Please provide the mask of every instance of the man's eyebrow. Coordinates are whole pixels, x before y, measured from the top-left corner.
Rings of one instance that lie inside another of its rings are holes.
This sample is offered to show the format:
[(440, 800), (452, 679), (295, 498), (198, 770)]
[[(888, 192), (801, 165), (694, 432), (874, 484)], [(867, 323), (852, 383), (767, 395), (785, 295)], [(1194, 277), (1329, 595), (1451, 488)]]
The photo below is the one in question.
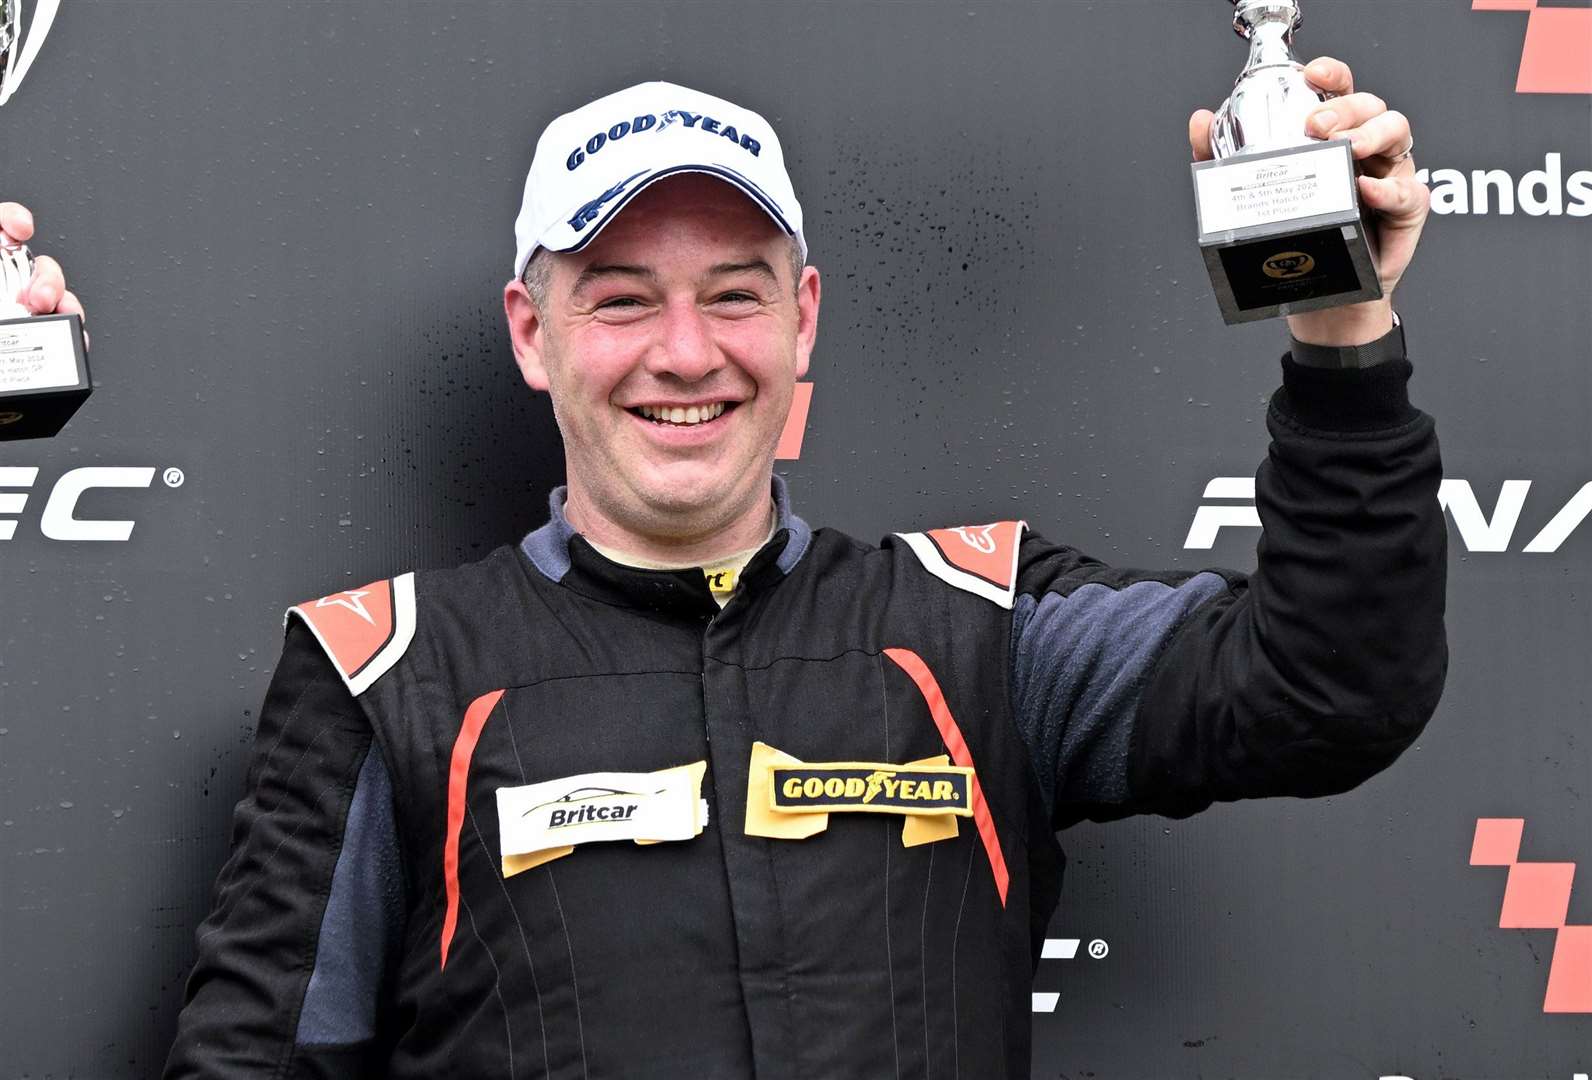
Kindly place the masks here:
[(750, 272), (765, 276), (777, 283), (778, 279), (776, 273), (768, 262), (760, 258), (756, 258), (745, 262), (716, 264), (709, 271), (709, 276), (714, 277), (745, 272)]
[(572, 293), (577, 294), (587, 287), (604, 278), (617, 277), (638, 277), (651, 281), (656, 281), (656, 274), (649, 267), (618, 264), (596, 264), (586, 267), (577, 278), (572, 288)]

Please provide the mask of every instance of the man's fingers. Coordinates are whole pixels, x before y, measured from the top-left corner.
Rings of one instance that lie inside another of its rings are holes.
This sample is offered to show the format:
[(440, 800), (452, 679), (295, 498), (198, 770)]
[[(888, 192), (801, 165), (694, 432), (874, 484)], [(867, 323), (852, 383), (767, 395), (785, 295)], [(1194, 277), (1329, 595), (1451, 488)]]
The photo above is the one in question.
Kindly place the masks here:
[(1430, 190), (1412, 176), (1401, 176), (1381, 178), (1361, 175), (1358, 179), (1359, 190), (1364, 201), (1381, 214), (1385, 223), (1398, 227), (1406, 227), (1423, 221), (1430, 204)]
[(1348, 65), (1341, 61), (1330, 57), (1320, 57), (1307, 64), (1304, 70), (1308, 80), (1319, 89), (1334, 96), (1347, 95), (1354, 92), (1353, 72)]
[(1349, 129), (1359, 127), (1374, 117), (1388, 111), (1384, 100), (1373, 94), (1361, 92), (1344, 96), (1321, 104), (1311, 113), (1307, 123), (1307, 133), (1320, 138), (1328, 138), (1345, 133)]
[(57, 314), (77, 314), (82, 321), (83, 338), (85, 350), (90, 350), (90, 337), (87, 327), (86, 312), (77, 296), (72, 291), (68, 290), (63, 293), (56, 310)]
[(1210, 160), (1213, 156), (1210, 144), (1210, 127), (1215, 116), (1209, 109), (1199, 109), (1192, 114), (1189, 121), (1189, 136), (1192, 154), (1195, 161)]
[(34, 314), (49, 314), (54, 312), (65, 291), (64, 276), (58, 262), (47, 256), (40, 256), (35, 259), (34, 273), (22, 301)]
[(1389, 111), (1373, 118), (1357, 129), (1342, 133), (1352, 138), (1355, 159), (1378, 157), (1386, 160), (1369, 163), (1371, 175), (1386, 176), (1395, 169), (1408, 165), (1408, 172), (1415, 171), (1407, 158), (1397, 163), (1390, 163), (1391, 159), (1412, 147), (1413, 139), (1408, 119), (1401, 112)]
[(86, 313), (78, 297), (71, 290), (64, 290), (54, 312), (58, 314), (76, 314), (86, 322)]
[(0, 231), (12, 240), (18, 242), (24, 242), (32, 237), (34, 230), (33, 214), (24, 206), (15, 202), (0, 202)]

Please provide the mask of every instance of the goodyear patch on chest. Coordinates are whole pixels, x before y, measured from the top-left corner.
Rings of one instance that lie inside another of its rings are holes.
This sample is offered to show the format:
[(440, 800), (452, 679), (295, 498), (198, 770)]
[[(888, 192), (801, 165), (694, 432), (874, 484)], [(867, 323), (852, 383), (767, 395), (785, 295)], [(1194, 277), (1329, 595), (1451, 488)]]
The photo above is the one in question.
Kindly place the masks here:
[(808, 763), (759, 740), (753, 743), (749, 767), (744, 829), (747, 835), (783, 840), (803, 840), (826, 831), (831, 813), (862, 812), (894, 814), (902, 817), (902, 844), (907, 847), (954, 839), (958, 834), (957, 817), (973, 816), (974, 781), (972, 768), (950, 765), (946, 754), (900, 764), (855, 761)]
[(849, 762), (772, 766), (771, 809), (778, 813), (843, 812), (866, 812), (917, 815), (972, 815), (971, 769), (954, 766), (908, 766), (885, 763)]

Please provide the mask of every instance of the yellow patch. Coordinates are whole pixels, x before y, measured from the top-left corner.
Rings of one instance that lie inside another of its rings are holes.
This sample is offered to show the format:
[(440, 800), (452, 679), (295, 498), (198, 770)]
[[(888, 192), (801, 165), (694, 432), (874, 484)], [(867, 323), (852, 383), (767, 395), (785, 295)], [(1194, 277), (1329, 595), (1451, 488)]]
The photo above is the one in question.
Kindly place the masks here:
[(903, 844), (908, 847), (957, 836), (957, 817), (972, 816), (973, 769), (950, 765), (946, 755), (906, 763), (846, 762), (805, 763), (762, 742), (755, 742), (751, 756), (745, 826), (746, 834), (784, 839), (802, 839), (827, 829), (830, 812), (863, 812), (895, 814), (904, 817)]
[(739, 576), (739, 567), (733, 563), (719, 566), (703, 567), (703, 572), (709, 588), (714, 595), (727, 595), (733, 592)]

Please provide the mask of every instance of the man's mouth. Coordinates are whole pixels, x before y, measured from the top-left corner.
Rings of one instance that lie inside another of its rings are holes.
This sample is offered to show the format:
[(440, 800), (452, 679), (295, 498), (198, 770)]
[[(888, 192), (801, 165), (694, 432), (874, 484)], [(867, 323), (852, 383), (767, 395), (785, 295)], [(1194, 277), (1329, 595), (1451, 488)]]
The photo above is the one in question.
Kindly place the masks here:
[(681, 426), (695, 426), (715, 420), (736, 406), (738, 402), (720, 401), (687, 406), (643, 405), (627, 409), (633, 414), (658, 424)]

